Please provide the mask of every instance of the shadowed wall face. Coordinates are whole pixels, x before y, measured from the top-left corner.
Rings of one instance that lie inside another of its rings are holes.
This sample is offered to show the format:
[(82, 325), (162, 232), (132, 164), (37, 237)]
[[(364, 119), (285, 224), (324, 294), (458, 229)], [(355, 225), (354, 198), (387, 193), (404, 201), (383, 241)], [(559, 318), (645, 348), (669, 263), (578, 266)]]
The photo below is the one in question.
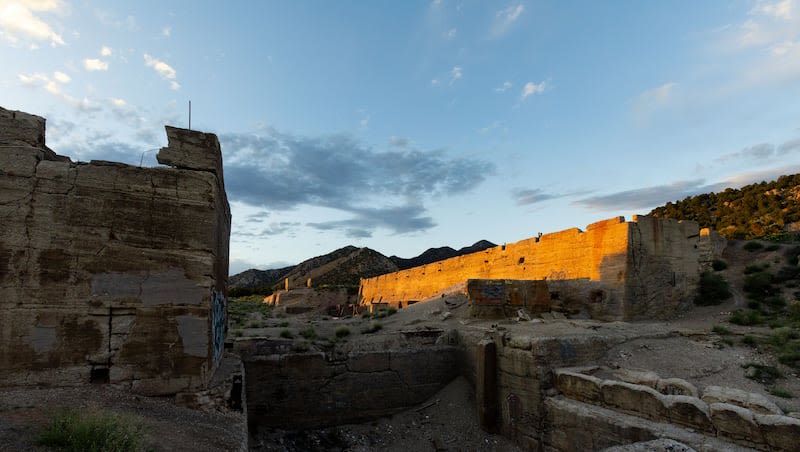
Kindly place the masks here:
[(223, 187), (220, 147), (214, 135), (167, 127), (169, 146), (161, 150), (159, 158), (173, 168), (142, 168), (108, 162), (75, 163), (50, 151), (44, 144), (44, 118), (0, 109), (0, 218), (4, 218), (0, 238), (0, 385), (54, 384), (76, 385), (94, 382), (121, 384), (145, 394), (167, 394), (204, 387), (221, 354), (225, 327), (230, 211)]

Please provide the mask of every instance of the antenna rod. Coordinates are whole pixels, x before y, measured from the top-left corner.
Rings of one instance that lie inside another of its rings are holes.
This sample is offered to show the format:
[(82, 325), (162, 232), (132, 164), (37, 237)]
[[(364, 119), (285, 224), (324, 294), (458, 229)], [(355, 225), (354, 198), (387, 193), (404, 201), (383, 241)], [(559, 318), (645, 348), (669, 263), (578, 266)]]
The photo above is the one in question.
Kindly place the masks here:
[(191, 131), (191, 100), (189, 100), (189, 125), (188, 127)]

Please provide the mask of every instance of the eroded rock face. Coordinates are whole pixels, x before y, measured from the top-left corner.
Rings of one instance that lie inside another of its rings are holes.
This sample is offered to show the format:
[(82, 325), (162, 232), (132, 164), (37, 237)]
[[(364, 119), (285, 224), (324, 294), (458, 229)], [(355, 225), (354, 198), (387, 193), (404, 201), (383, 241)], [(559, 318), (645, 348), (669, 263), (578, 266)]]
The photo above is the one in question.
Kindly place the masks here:
[[(230, 212), (224, 189), (220, 148), (215, 135), (168, 127), (169, 145), (162, 153), (177, 156), (161, 159), (179, 168), (142, 168), (110, 162), (74, 163), (44, 147), (44, 118), (0, 108), (0, 216), (3, 220), (0, 232), (0, 385), (54, 384), (67, 385), (102, 382), (124, 385), (144, 394), (166, 394), (203, 387), (221, 356), (224, 336)], [(182, 164), (186, 160), (211, 163), (192, 166)]]

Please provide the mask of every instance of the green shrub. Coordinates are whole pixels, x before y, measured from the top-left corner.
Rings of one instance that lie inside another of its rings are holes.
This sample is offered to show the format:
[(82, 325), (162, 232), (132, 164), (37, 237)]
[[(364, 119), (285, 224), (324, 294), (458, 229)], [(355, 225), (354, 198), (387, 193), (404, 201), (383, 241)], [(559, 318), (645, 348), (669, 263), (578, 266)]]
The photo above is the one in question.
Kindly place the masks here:
[(309, 327), (309, 328), (301, 330), (298, 334), (307, 340), (313, 340), (317, 338), (317, 334), (314, 328), (313, 327)]
[(376, 332), (382, 329), (382, 324), (377, 322), (374, 322), (376, 323), (372, 323), (369, 327), (362, 328), (360, 332), (363, 334), (371, 334)]
[(714, 259), (712, 263), (712, 269), (715, 271), (721, 271), (727, 269), (728, 265), (725, 261), (718, 259)]
[(302, 342), (300, 343), (296, 343), (292, 344), (291, 349), (294, 352), (305, 352), (309, 350), (309, 346), (306, 342)]
[(786, 250), (785, 255), (788, 263), (793, 266), (797, 266), (800, 258), (800, 246), (795, 246)]
[(757, 325), (763, 322), (763, 319), (761, 315), (758, 311), (747, 311), (737, 310), (732, 313), (728, 321), (731, 323), (744, 326), (750, 326)]
[(778, 361), (783, 364), (789, 366), (796, 368), (800, 368), (800, 351), (789, 351), (791, 352), (784, 353), (778, 356)]
[(773, 244), (768, 245), (764, 248), (766, 252), (767, 251), (775, 251), (779, 249), (780, 247), (780, 245), (776, 244), (773, 243)]
[(775, 295), (780, 292), (779, 288), (772, 285), (774, 278), (772, 274), (765, 272), (752, 273), (746, 277), (742, 288), (755, 300), (762, 300), (768, 296)]
[(782, 283), (796, 280), (800, 280), (800, 266), (785, 266), (780, 269), (775, 276), (775, 283)]
[(770, 264), (759, 265), (761, 264), (753, 264), (745, 267), (744, 271), (743, 271), (745, 275), (747, 275), (760, 272), (768, 268)]
[(772, 309), (777, 311), (780, 310), (786, 306), (786, 301), (779, 295), (774, 295), (776, 296), (767, 297), (764, 301), (765, 304)]
[(285, 328), (289, 326), (289, 322), (287, 321), (285, 321), (278, 324), (278, 326), (282, 328)]
[(764, 384), (772, 384), (775, 380), (783, 377), (782, 373), (776, 368), (772, 366), (764, 365), (753, 363), (749, 363), (741, 366), (746, 369), (752, 368), (754, 370), (748, 373), (747, 378), (749, 378), (760, 382)]
[(712, 329), (712, 332), (722, 335), (726, 335), (733, 334), (731, 330), (723, 326), (719, 325), (714, 325)]
[(743, 248), (748, 251), (750, 252), (754, 252), (760, 250), (764, 248), (764, 245), (759, 242), (754, 241), (750, 241), (746, 243), (745, 244)]
[(750, 335), (745, 335), (741, 340), (742, 344), (752, 347), (756, 347), (758, 344), (757, 340), (754, 336)]
[(349, 335), (350, 335), (350, 329), (346, 327), (340, 327), (335, 330), (335, 336), (339, 338), (343, 338)]
[(774, 396), (784, 398), (794, 398), (793, 394), (788, 391), (778, 388), (773, 388), (769, 390), (769, 393)]
[(85, 412), (69, 411), (56, 415), (38, 437), (38, 444), (66, 451), (97, 452), (105, 451), (128, 452), (136, 452), (153, 449), (145, 445), (145, 429), (141, 421), (135, 417), (106, 412)]
[(728, 298), (732, 297), (727, 281), (721, 275), (709, 272), (703, 272), (700, 279), (697, 294), (694, 300), (695, 304), (700, 306), (717, 305)]
[(293, 339), (294, 337), (293, 333), (290, 330), (286, 329), (285, 329), (280, 332), (280, 337), (283, 338), (289, 339)]

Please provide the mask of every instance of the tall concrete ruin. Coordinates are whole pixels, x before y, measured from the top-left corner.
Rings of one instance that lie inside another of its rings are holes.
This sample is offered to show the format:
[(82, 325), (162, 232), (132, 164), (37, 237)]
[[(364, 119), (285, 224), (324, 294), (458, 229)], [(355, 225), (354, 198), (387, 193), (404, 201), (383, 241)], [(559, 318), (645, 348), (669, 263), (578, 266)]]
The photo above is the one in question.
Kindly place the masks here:
[(224, 186), (220, 145), (215, 135), (167, 126), (168, 146), (159, 151), (158, 160), (169, 167), (145, 168), (103, 161), (77, 162), (56, 154), (45, 145), (45, 120), (41, 117), (0, 108), (0, 347), (0, 385), (79, 385), (93, 382), (115, 384), (143, 394), (170, 394), (204, 388), (222, 356), (226, 324), (226, 293), (231, 216)]
[[(700, 274), (723, 249), (726, 241), (712, 230), (699, 228), (697, 222), (666, 219), (635, 215), (631, 221), (618, 217), (590, 224), (585, 231), (575, 228), (548, 234), (405, 270), (362, 280), (360, 288), (361, 303), (401, 307), (454, 291), (463, 291), (473, 299), (478, 283), (466, 284), (470, 280), (514, 280), (527, 281), (537, 286), (546, 285), (551, 301), (568, 309), (583, 311), (594, 318), (606, 320), (626, 320), (668, 317), (686, 304), (694, 294)], [(548, 311), (547, 301), (540, 298), (530, 306)], [(497, 292), (496, 284), (483, 284), (488, 292)], [(509, 303), (514, 305), (513, 294), (521, 293), (517, 289), (509, 294)], [(493, 299), (492, 293), (487, 295), (479, 298)], [(496, 299), (486, 303), (496, 304)]]

